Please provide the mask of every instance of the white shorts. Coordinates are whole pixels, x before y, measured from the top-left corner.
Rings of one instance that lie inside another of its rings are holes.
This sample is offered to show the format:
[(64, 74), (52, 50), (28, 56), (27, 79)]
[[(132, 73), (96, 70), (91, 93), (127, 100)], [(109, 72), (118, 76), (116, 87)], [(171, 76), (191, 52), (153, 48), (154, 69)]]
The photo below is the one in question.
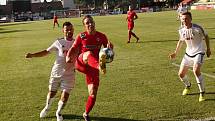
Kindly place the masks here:
[(193, 56), (189, 56), (188, 54), (185, 54), (182, 60), (181, 65), (182, 66), (190, 66), (191, 67), (195, 64), (203, 64), (204, 53), (203, 55), (203, 53), (199, 53)]
[(64, 92), (70, 93), (70, 91), (74, 88), (75, 80), (75, 74), (67, 74), (69, 75), (64, 75), (61, 77), (50, 77), (49, 84), (49, 90), (52, 91), (57, 91), (60, 86), (61, 90), (62, 91), (66, 91)]

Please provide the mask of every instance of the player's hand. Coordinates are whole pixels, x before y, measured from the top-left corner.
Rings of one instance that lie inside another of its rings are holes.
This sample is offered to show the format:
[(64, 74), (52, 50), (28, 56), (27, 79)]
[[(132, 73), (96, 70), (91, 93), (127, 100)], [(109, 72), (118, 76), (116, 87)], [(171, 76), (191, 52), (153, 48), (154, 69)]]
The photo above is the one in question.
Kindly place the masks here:
[(67, 56), (66, 57), (66, 63), (71, 63), (71, 57)]
[(176, 57), (176, 53), (174, 52), (175, 53), (171, 53), (169, 56), (170, 59), (175, 59)]
[(108, 40), (107, 48), (109, 48), (113, 49), (113, 44), (109, 41)]
[(208, 48), (206, 53), (208, 58), (209, 56), (210, 58), (211, 52), (210, 47), (209, 50)]
[(27, 53), (25, 56), (25, 58), (32, 58), (32, 54), (31, 53)]

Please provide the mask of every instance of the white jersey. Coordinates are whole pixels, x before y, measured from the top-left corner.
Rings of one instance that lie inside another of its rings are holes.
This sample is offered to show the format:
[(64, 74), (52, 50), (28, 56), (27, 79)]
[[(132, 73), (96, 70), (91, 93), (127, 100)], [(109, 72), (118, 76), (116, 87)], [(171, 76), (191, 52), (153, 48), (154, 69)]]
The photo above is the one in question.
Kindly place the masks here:
[(74, 41), (74, 38), (72, 41), (68, 41), (63, 38), (60, 39), (56, 40), (48, 49), (47, 47), (47, 51), (51, 52), (55, 51), (56, 53), (56, 59), (54, 64), (52, 68), (51, 75), (51, 77), (56, 78), (60, 78), (64, 76), (72, 76), (70, 75), (74, 76), (75, 71), (74, 62), (76, 57), (71, 58), (73, 59), (72, 63), (66, 63), (66, 56), (67, 52), (72, 45)]
[(196, 24), (192, 24), (192, 27), (188, 29), (184, 27), (181, 27), (179, 30), (179, 37), (180, 35), (179, 40), (181, 41), (185, 41), (187, 46), (186, 49), (186, 53), (191, 56), (193, 56), (199, 53), (205, 53), (205, 37), (207, 34), (203, 29), (202, 27)]

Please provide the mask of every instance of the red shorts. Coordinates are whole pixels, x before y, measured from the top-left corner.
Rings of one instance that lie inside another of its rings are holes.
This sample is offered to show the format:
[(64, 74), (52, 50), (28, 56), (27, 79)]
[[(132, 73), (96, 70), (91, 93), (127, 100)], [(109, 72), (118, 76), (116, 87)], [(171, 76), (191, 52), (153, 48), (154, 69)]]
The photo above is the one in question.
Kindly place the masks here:
[(134, 26), (134, 22), (128, 22), (128, 30), (133, 30)]
[(54, 24), (59, 22), (55, 20), (53, 22)]
[(81, 53), (77, 59), (76, 62), (75, 66), (77, 70), (85, 74), (86, 76), (86, 81), (87, 85), (90, 84), (94, 84), (95, 86), (99, 86), (99, 71), (98, 67), (99, 63), (98, 59), (91, 54), (88, 57), (88, 64), (85, 64), (83, 61), (83, 54), (85, 53)]

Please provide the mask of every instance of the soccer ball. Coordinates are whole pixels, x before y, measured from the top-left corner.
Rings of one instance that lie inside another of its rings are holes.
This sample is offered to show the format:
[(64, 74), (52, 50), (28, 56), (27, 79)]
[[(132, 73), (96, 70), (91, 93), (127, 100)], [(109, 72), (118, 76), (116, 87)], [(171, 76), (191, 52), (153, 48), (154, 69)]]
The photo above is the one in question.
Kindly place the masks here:
[(114, 57), (114, 53), (113, 49), (109, 48), (103, 48), (102, 47), (101, 52), (104, 52), (106, 55), (106, 63), (111, 63), (113, 61)]

